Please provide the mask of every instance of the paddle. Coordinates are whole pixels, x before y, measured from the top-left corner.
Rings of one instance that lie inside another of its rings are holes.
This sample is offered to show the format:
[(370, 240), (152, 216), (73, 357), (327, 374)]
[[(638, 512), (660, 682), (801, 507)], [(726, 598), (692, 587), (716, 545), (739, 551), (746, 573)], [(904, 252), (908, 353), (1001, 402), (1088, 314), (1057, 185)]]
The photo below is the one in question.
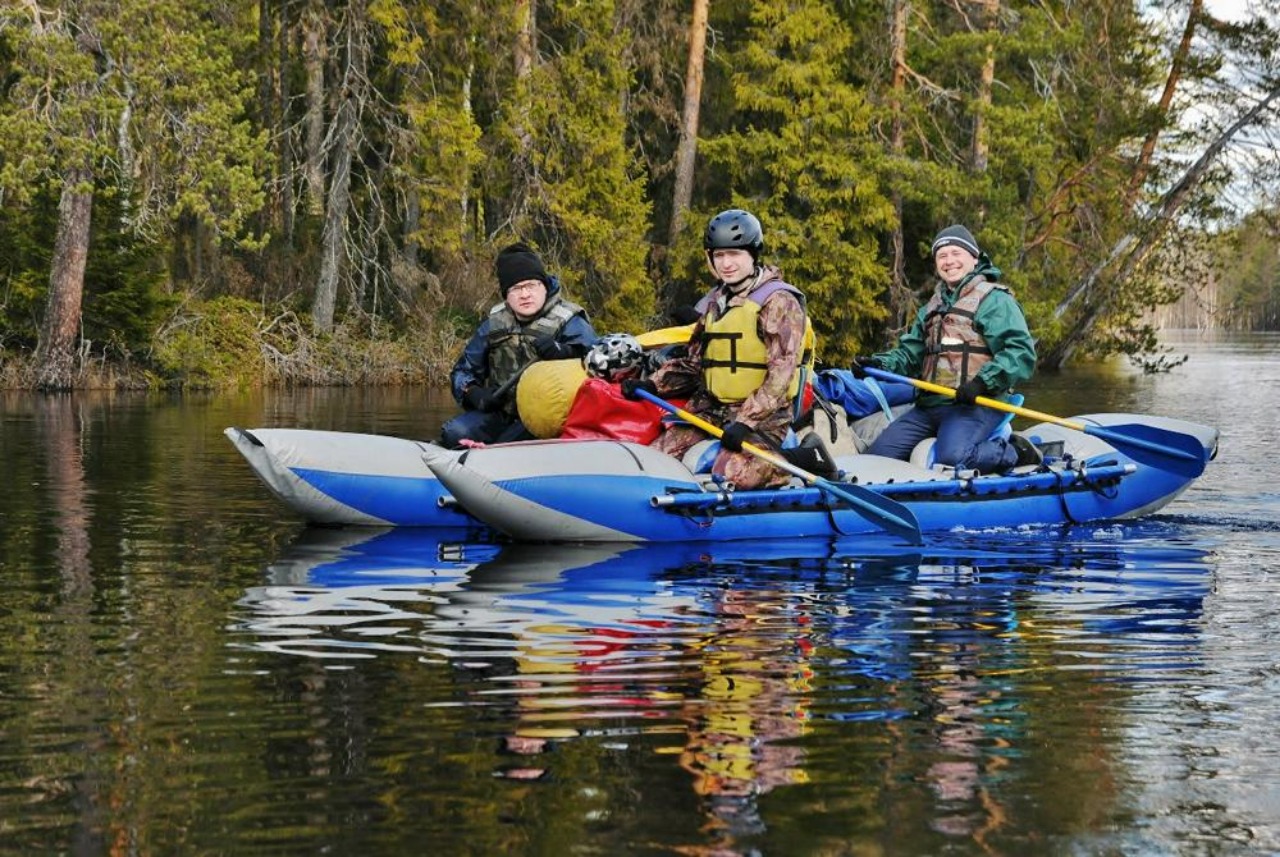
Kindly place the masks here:
[[(1139, 463), (1188, 478), (1198, 477), (1205, 470), (1207, 455), (1202, 444), (1193, 436), (1180, 432), (1139, 424), (1126, 424), (1103, 427), (1077, 422), (985, 397), (980, 396), (975, 399), (976, 404), (1024, 417), (1044, 421), (1099, 437)], [(875, 368), (866, 368), (866, 374), (881, 380), (911, 384), (919, 389), (955, 398), (955, 389), (925, 381), (906, 377)]]
[[(904, 505), (864, 487), (850, 484), (837, 484), (804, 470), (765, 450), (748, 443), (742, 443), (743, 450), (848, 503), (859, 515), (890, 533), (905, 538), (912, 544), (922, 544), (921, 530), (913, 513)], [(716, 438), (723, 436), (722, 429), (642, 389), (637, 389), (636, 394)]]
[(523, 365), (494, 392), (494, 399), (500, 402), (505, 402), (509, 395), (514, 389), (525, 371), (541, 359), (535, 357)]

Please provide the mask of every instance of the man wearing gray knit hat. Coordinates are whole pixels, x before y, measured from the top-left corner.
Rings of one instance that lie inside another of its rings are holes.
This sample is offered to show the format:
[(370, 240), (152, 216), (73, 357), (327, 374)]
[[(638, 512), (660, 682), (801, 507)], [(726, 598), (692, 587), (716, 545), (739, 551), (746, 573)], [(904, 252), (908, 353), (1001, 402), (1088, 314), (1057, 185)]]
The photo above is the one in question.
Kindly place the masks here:
[(957, 224), (945, 228), (939, 232), (931, 247), (931, 255), (936, 259), (939, 250), (944, 247), (953, 246), (959, 247), (966, 250), (976, 261), (981, 254), (976, 241), (970, 231), (962, 225)]
[(1002, 472), (1014, 466), (1037, 463), (1040, 457), (1030, 442), (1012, 433), (1008, 438), (991, 435), (1004, 419), (1004, 412), (977, 404), (977, 397), (1002, 398), (1033, 375), (1036, 360), (1035, 345), (1022, 311), (1012, 292), (999, 281), (1001, 275), (966, 226), (955, 224), (940, 230), (930, 248), (939, 282), (934, 293), (892, 350), (855, 359), (851, 371), (863, 378), (871, 368), (954, 388), (954, 396), (922, 392), (913, 408), (892, 422), (866, 452), (909, 461), (919, 442), (935, 436), (934, 463), (987, 473)]

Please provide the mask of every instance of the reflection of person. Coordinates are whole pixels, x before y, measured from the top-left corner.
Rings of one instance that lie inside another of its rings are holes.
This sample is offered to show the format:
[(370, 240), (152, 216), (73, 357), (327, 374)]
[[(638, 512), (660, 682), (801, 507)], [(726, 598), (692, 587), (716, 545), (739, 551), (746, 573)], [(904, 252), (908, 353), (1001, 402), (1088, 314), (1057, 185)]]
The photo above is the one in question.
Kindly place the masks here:
[(1035, 346), (1022, 311), (1012, 292), (998, 281), (1001, 275), (966, 227), (956, 224), (940, 231), (931, 246), (939, 283), (934, 293), (893, 349), (868, 357), (855, 358), (851, 370), (856, 377), (865, 377), (865, 368), (873, 367), (955, 388), (955, 399), (937, 394), (920, 394), (914, 408), (892, 422), (866, 452), (907, 461), (918, 442), (936, 435), (935, 457), (939, 463), (988, 473), (999, 472), (1018, 464), (1038, 460), (1029, 443), (1014, 435), (1021, 448), (1009, 440), (989, 437), (1004, 417), (1004, 412), (974, 404), (977, 396), (999, 397), (1031, 377), (1035, 367)]
[(456, 449), (464, 440), (486, 443), (513, 441), (532, 437), (517, 416), (513, 386), (519, 374), (531, 363), (540, 359), (580, 358), (597, 338), (583, 308), (563, 298), (557, 278), (548, 275), (539, 256), (523, 242), (504, 247), (496, 259), (496, 273), (503, 302), (494, 306), (468, 342), (451, 373), (452, 394), (465, 411), (443, 425), (441, 444)]
[[(758, 797), (780, 786), (806, 782), (805, 750), (793, 740), (807, 733), (810, 697), (808, 655), (812, 643), (803, 633), (797, 638), (777, 634), (777, 618), (787, 610), (785, 594), (766, 590), (731, 590), (724, 591), (714, 607), (716, 623), (698, 649), (703, 681), (691, 712), (690, 728), (679, 764), (693, 776), (693, 790), (704, 802), (711, 827), (721, 832), (723, 853), (733, 853), (734, 839), (764, 832), (765, 826), (759, 812)], [(804, 616), (789, 616), (789, 620), (804, 620)]]
[[(976, 825), (971, 808), (980, 791), (985, 790), (983, 779), (986, 767), (996, 767), (999, 763), (993, 758), (987, 758), (991, 738), (984, 731), (983, 693), (994, 695), (999, 692), (983, 686), (977, 675), (980, 664), (963, 663), (956, 667), (937, 669), (937, 685), (930, 688), (937, 711), (930, 726), (937, 748), (936, 758), (928, 767), (926, 778), (941, 805), (933, 822), (934, 828), (953, 836), (970, 835)], [(988, 793), (983, 804), (992, 807), (999, 806)]]
[[(623, 381), (623, 392), (631, 398), (639, 388), (663, 397), (688, 398), (686, 410), (724, 428), (720, 451), (711, 472), (744, 489), (785, 484), (789, 475), (742, 450), (743, 441), (777, 450), (787, 434), (793, 415), (793, 401), (799, 391), (801, 370), (811, 338), (802, 292), (784, 281), (778, 268), (759, 264), (764, 244), (761, 222), (746, 210), (730, 209), (714, 216), (705, 228), (704, 243), (708, 264), (718, 283), (698, 304), (699, 320), (693, 329), (686, 353), (672, 357), (647, 379)], [(678, 458), (707, 436), (700, 428), (677, 425), (660, 436), (653, 446)]]

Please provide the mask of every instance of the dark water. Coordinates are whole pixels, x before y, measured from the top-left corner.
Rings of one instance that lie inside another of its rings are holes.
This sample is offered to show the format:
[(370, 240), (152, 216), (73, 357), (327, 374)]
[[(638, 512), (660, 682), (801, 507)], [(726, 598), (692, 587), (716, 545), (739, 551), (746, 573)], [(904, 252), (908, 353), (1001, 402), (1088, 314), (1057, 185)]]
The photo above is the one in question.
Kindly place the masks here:
[(227, 425), (285, 425), (431, 437), (450, 404), (422, 391), (314, 391), (206, 398), (0, 396), (0, 617), (0, 851), (11, 853), (494, 854), (1251, 854), (1280, 852), (1280, 467), (1276, 462), (1280, 337), (1181, 341), (1193, 360), (1172, 375), (1149, 379), (1112, 365), (1041, 379), (1027, 392), (1030, 406), (1061, 415), (1110, 410), (1162, 413), (1220, 425), (1223, 451), (1198, 484), (1162, 514), (1137, 523), (1059, 529), (953, 534), (911, 554), (872, 541), (636, 548), (495, 546), (462, 534), (306, 530), (273, 502), (219, 432)]

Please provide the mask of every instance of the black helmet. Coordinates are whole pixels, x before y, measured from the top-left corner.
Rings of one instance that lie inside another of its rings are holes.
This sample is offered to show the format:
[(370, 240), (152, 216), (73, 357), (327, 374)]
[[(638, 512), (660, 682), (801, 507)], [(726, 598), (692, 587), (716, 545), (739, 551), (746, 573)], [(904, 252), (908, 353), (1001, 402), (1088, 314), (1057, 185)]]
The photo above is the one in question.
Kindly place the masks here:
[(758, 258), (764, 247), (763, 231), (760, 221), (749, 212), (739, 209), (730, 209), (717, 214), (708, 222), (704, 237), (704, 249), (709, 252), (716, 249), (744, 249), (750, 252), (753, 258)]

